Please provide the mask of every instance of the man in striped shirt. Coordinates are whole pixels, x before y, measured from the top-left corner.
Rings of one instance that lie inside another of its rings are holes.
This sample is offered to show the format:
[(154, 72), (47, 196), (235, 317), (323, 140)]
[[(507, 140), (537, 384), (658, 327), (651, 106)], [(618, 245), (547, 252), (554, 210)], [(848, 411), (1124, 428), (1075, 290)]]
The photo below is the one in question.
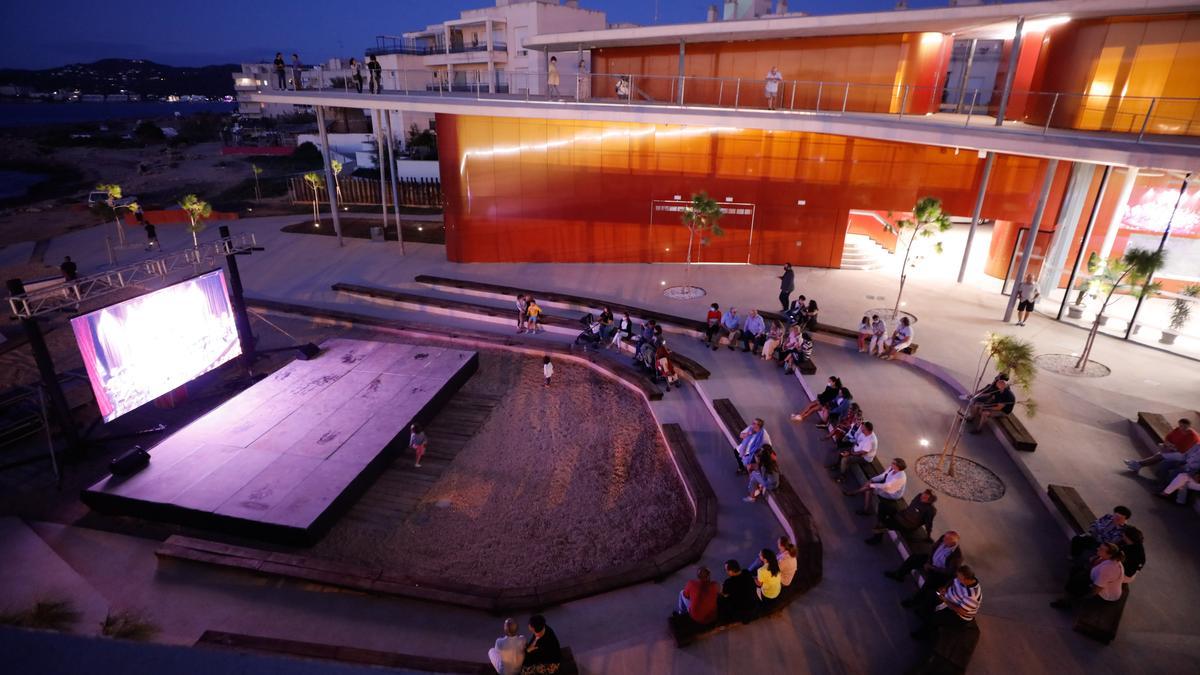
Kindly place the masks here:
[(979, 581), (969, 565), (963, 565), (958, 568), (954, 579), (937, 593), (940, 603), (922, 627), (911, 634), (914, 639), (921, 640), (931, 638), (940, 629), (952, 629), (968, 627), (973, 622), (981, 604), (982, 590)]

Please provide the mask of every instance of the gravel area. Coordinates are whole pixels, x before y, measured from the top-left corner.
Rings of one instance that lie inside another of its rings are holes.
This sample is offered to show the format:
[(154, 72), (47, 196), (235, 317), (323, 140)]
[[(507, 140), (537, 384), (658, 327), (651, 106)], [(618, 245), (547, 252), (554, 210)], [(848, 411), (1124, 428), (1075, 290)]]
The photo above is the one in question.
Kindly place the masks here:
[[(480, 352), (480, 369), (462, 391), (503, 395), (503, 400), (406, 519), (387, 532), (343, 518), (309, 554), (455, 581), (494, 587), (528, 586), (560, 580), (650, 557), (683, 537), (692, 517), (684, 490), (648, 409), (623, 387), (579, 365), (556, 360), (552, 386), (543, 386), (541, 360), (502, 352)], [(429, 424), (432, 438), (439, 422), (437, 417)]]

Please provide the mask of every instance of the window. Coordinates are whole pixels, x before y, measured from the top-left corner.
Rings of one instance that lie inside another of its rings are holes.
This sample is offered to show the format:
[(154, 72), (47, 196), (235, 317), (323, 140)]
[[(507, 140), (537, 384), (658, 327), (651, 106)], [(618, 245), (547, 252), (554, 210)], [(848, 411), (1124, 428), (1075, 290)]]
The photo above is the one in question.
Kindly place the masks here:
[(528, 36), (528, 27), (522, 26), (513, 28), (513, 37), (518, 56), (527, 56), (527, 51), (524, 47), (524, 44)]

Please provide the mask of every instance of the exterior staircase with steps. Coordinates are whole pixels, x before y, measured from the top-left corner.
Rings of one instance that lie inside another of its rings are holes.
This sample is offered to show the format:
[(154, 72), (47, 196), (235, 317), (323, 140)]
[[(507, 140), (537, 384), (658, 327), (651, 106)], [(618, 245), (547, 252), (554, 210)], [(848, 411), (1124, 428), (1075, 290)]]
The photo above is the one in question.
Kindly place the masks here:
[(840, 268), (856, 270), (875, 270), (886, 266), (892, 254), (887, 251), (884, 247), (865, 235), (848, 233), (845, 238), (843, 254)]

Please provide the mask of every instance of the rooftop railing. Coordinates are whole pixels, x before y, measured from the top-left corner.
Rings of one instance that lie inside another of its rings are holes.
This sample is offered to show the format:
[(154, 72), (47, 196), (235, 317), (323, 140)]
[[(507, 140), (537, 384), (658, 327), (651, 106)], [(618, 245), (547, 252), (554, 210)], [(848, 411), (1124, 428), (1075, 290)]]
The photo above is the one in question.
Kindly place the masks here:
[[(558, 87), (549, 87), (546, 74), (495, 71), (492, 77), (480, 69), (454, 71), (450, 82), (444, 72), (425, 70), (381, 70), (375, 87), (368, 68), (362, 67), (360, 82), (349, 70), (310, 69), (301, 77), (306, 89), (368, 95), (381, 93), (576, 103), (749, 110), (831, 115), (864, 113), (906, 119), (926, 119), (944, 125), (983, 127), (994, 124), (1002, 92), (993, 90), (827, 81), (778, 80), (772, 90), (764, 79), (654, 76), (631, 73), (561, 73)], [(1089, 132), (1115, 134), (1147, 144), (1195, 145), (1200, 134), (1200, 98), (1123, 96), (1018, 90), (1010, 92), (1008, 103), (1009, 118), (1002, 128), (1043, 136)]]

